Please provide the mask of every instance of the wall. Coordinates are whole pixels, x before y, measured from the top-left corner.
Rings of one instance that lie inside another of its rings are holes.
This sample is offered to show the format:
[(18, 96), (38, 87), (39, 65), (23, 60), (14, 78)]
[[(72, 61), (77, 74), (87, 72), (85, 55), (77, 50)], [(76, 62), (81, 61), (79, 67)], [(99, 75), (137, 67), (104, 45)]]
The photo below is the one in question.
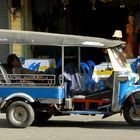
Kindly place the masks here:
[[(8, 11), (7, 0), (0, 0), (0, 29), (8, 29), (9, 28), (8, 19)], [(6, 62), (6, 59), (9, 53), (9, 45), (2, 45), (1, 43), (0, 48), (0, 61), (2, 62)]]
[[(28, 31), (32, 31), (33, 30), (32, 27), (32, 7), (31, 0), (23, 0), (25, 1), (24, 6), (25, 9), (24, 20), (25, 18), (24, 23), (24, 30)], [(25, 46), (23, 52), (23, 54), (25, 58), (29, 58), (32, 57), (31, 46)]]
[[(9, 6), (9, 13), (10, 25), (10, 29), (15, 30), (23, 30), (23, 23), (24, 13), (24, 9), (22, 8), (24, 8), (22, 5), (21, 10), (21, 11), (13, 13), (15, 12), (13, 12), (14, 10), (11, 5), (10, 0), (8, 4)], [(22, 56), (22, 46), (19, 44), (14, 44), (10, 46), (10, 53), (13, 53), (19, 55), (17, 56)], [(22, 4), (23, 6), (23, 3)]]
[[(29, 0), (22, 0), (21, 3), (22, 1), (21, 6), (21, 12), (20, 12), (15, 15), (10, 13), (10, 29), (17, 30), (32, 30), (32, 18), (31, 5), (31, 1)], [(30, 56), (31, 55), (30, 46), (24, 46), (19, 44), (15, 44), (11, 46), (11, 53), (18, 54), (16, 55), (24, 57), (26, 58)]]

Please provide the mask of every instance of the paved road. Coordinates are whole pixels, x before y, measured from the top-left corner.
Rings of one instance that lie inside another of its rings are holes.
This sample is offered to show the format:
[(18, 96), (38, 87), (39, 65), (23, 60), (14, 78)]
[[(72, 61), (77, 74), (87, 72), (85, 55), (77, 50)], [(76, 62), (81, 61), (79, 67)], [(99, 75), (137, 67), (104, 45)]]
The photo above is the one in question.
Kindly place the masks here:
[(70, 116), (56, 117), (52, 117), (48, 123), (38, 124), (33, 124), (32, 126), (25, 129), (17, 129), (10, 127), (5, 118), (5, 115), (1, 114), (0, 117), (0, 140), (140, 140), (140, 127), (133, 127), (126, 124), (122, 116), (120, 117), (119, 115), (115, 115), (109, 118), (102, 120), (101, 121), (101, 116), (94, 117), (92, 116)]

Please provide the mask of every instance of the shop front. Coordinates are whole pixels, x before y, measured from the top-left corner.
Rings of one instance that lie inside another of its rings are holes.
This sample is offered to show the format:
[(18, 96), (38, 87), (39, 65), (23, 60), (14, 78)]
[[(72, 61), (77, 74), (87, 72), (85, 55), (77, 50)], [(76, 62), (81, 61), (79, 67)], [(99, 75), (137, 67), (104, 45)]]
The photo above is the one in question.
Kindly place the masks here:
[[(140, 4), (139, 0), (134, 1), (130, 0), (71, 0), (40, 0), (42, 1), (34, 0), (0, 0), (0, 28), (12, 29), (15, 30), (26, 30), (30, 31), (31, 30), (36, 31), (57, 33), (72, 34), (88, 36), (94, 36), (107, 38), (111, 38), (115, 30), (121, 30), (123, 34), (123, 40), (126, 40), (126, 35), (125, 30), (127, 22), (127, 17), (130, 11), (132, 11), (136, 14), (139, 10)], [(26, 58), (33, 57), (43, 57), (46, 55), (51, 57), (55, 55), (58, 56), (59, 51), (56, 52), (56, 54), (52, 54), (53, 50), (53, 47), (51, 47), (47, 50), (38, 46), (34, 47), (30, 46), (23, 47), (17, 44), (11, 46), (7, 46), (1, 45), (0, 59), (3, 61), (6, 60), (6, 56), (10, 53), (14, 53), (18, 55)], [(84, 49), (82, 53), (86, 58), (82, 59), (91, 59), (90, 56), (94, 56), (95, 52), (88, 49)]]

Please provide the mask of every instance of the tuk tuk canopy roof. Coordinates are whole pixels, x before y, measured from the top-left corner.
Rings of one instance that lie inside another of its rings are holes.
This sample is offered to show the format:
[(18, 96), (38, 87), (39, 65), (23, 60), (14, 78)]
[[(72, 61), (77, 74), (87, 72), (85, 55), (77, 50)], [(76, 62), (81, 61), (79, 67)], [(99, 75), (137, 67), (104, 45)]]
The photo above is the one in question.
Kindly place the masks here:
[(8, 30), (6, 30), (0, 29), (0, 44), (15, 44), (32, 45), (40, 45), (57, 46), (66, 46), (64, 47), (70, 46), (87, 47), (107, 48), (108, 48), (120, 46), (125, 44), (125, 42), (117, 40), (112, 40), (101, 38), (94, 37), (80, 36), (75, 35), (59, 34), (39, 32), (27, 31)]

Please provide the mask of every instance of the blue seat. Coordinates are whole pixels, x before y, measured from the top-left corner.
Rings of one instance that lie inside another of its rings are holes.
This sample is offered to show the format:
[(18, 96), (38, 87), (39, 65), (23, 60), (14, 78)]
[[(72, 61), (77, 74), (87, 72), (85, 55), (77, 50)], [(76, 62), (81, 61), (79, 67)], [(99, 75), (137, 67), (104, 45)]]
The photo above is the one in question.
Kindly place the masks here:
[(91, 71), (93, 72), (95, 65), (96, 64), (92, 61), (91, 60), (87, 61), (87, 62), (89, 66)]
[(103, 80), (99, 80), (98, 83), (98, 90), (100, 91), (106, 88), (105, 82)]
[[(97, 84), (98, 84), (98, 89), (99, 91), (104, 89), (105, 87), (105, 82), (103, 80), (99, 80)], [(95, 65), (96, 64), (92, 61), (91, 60), (87, 61), (87, 62), (90, 68), (91, 72), (92, 73), (93, 73)], [(92, 79), (92, 74), (91, 77)]]
[(83, 90), (87, 90), (89, 86), (91, 90), (93, 93), (94, 90), (95, 82), (92, 78), (92, 73), (89, 67), (86, 63), (82, 62), (80, 64), (84, 73), (84, 79)]

